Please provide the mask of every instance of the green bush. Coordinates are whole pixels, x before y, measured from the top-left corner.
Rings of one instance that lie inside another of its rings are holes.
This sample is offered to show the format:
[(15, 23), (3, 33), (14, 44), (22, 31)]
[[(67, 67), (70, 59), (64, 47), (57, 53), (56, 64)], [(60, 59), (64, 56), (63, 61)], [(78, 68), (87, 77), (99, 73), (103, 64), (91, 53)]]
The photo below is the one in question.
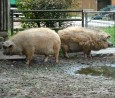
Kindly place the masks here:
[[(73, 0), (17, 0), (17, 5), (19, 10), (51, 10), (62, 9), (66, 9), (71, 6), (71, 4)], [(23, 13), (25, 17), (23, 18), (30, 19), (55, 19), (64, 18), (68, 16), (66, 13), (56, 12), (38, 12), (40, 13), (36, 12), (25, 12), (27, 13)], [(44, 26), (49, 27), (55, 27), (56, 21), (39, 21), (37, 22), (36, 22), (38, 27), (39, 27), (42, 25), (40, 24), (44, 24)], [(25, 22), (25, 24), (29, 24), (27, 23)]]

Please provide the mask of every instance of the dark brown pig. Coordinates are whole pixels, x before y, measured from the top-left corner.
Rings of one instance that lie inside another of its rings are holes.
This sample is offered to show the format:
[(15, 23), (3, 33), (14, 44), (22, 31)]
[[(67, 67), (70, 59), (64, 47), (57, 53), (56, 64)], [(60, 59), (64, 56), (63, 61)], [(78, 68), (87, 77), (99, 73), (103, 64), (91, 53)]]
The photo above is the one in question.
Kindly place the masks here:
[(112, 44), (106, 40), (111, 37), (109, 36), (111, 35), (109, 35), (104, 32), (103, 32), (96, 30), (89, 29), (82, 27), (68, 27), (62, 30), (59, 30), (58, 33), (60, 37), (61, 41), (61, 47), (63, 51), (64, 55), (64, 56), (68, 58), (69, 57), (67, 53), (68, 52), (84, 52), (85, 57), (90, 57), (91, 50), (97, 50), (104, 49), (111, 46)]
[(30, 63), (34, 54), (38, 54), (45, 55), (44, 63), (45, 62), (47, 62), (48, 58), (48, 56), (52, 54), (53, 55), (54, 55), (56, 62), (57, 63), (58, 63), (58, 59), (60, 47), (61, 43), (59, 35), (53, 30), (52, 30), (48, 28), (32, 28), (27, 30), (21, 31), (19, 32), (7, 40), (8, 41), (3, 42), (3, 47), (4, 52), (3, 53), (7, 55), (18, 55), (22, 54), (26, 56), (27, 62), (28, 63), (25, 63), (30, 65)]

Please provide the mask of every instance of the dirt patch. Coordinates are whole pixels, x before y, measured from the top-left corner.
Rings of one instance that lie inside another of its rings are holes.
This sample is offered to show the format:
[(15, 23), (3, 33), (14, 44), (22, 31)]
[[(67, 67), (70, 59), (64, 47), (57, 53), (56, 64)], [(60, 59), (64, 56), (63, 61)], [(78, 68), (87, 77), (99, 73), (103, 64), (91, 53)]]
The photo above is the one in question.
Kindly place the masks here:
[(66, 59), (60, 56), (60, 60), (59, 64), (55, 64), (55, 63), (52, 57), (51, 57), (47, 63), (43, 63), (43, 56), (39, 56), (33, 59), (33, 66), (29, 67), (25, 64), (25, 59), (18, 60), (0, 60), (0, 98), (115, 98), (115, 79), (113, 78), (109, 78), (101, 76), (80, 75), (79, 74), (73, 75), (67, 73), (67, 72), (71, 67), (76, 66), (80, 67), (81, 66), (96, 66), (110, 64), (115, 64), (115, 57), (114, 55), (100, 56), (96, 56), (91, 59), (84, 59), (83, 55), (80, 54), (70, 57), (70, 59)]

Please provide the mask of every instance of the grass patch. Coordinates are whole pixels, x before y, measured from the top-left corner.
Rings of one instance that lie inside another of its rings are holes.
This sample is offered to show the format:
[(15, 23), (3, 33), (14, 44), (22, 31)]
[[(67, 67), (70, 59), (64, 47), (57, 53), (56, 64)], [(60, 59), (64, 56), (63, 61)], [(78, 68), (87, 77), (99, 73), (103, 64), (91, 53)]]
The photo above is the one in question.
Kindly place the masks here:
[(115, 47), (115, 26), (111, 27), (103, 28), (103, 30), (107, 33), (111, 35), (111, 37), (109, 41), (111, 41), (114, 45)]
[(79, 69), (81, 70), (75, 71), (75, 74), (82, 74), (96, 76), (103, 76), (115, 78), (115, 74), (114, 76), (115, 72), (115, 67), (107, 66), (93, 66), (91, 67), (83, 68)]

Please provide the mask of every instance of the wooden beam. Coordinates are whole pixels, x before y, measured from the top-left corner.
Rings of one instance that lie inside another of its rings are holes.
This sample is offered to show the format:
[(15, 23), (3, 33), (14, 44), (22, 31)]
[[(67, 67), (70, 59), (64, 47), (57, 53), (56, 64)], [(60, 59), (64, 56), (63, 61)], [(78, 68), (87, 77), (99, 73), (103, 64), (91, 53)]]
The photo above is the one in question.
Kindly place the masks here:
[(8, 25), (9, 21), (8, 23), (9, 20), (8, 18), (9, 16), (9, 0), (0, 0), (0, 31), (7, 31), (8, 29), (9, 23)]

